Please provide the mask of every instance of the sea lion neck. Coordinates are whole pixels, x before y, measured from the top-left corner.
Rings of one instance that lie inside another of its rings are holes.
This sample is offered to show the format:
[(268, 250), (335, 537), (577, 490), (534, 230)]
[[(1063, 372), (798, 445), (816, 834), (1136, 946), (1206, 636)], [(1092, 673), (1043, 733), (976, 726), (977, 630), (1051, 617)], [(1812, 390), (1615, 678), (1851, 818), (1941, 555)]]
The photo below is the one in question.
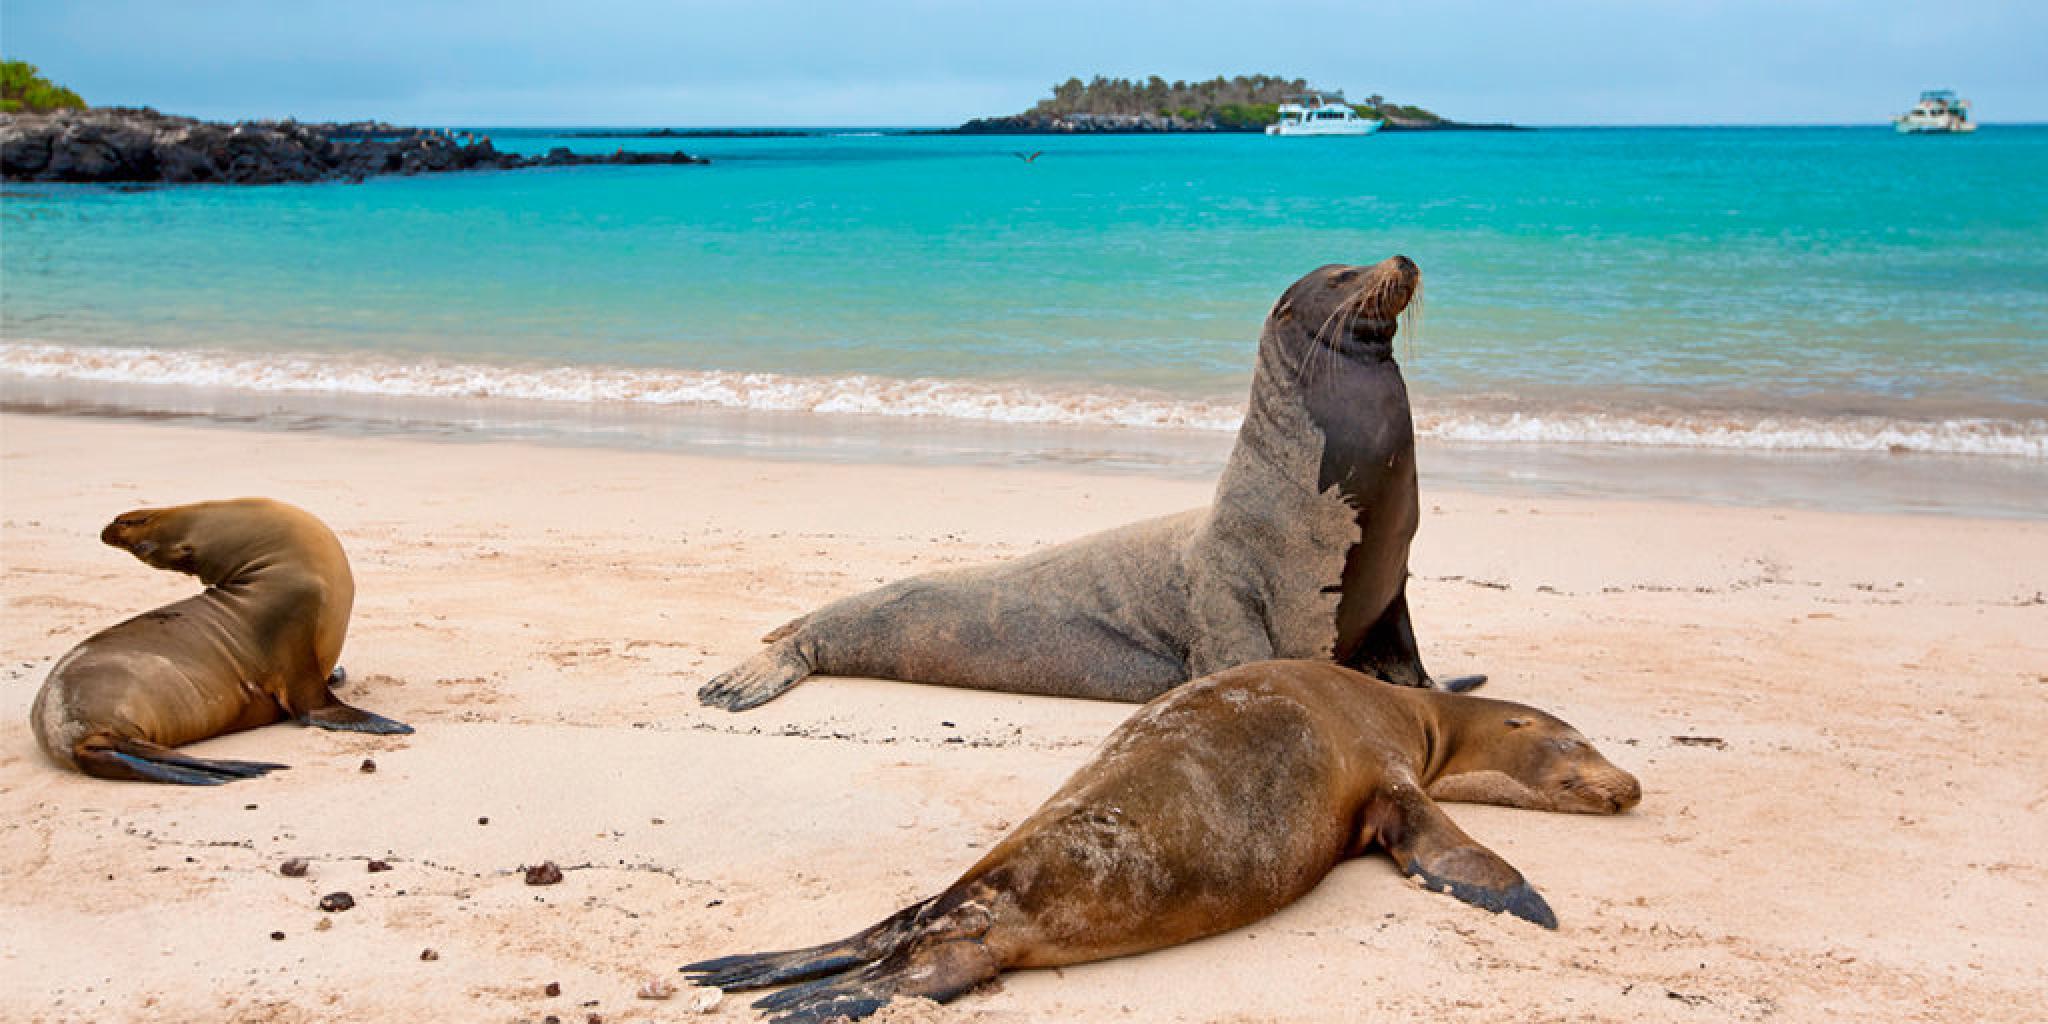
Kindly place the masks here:
[(1460, 738), (1458, 717), (1445, 714), (1444, 702), (1436, 698), (1447, 696), (1436, 691), (1403, 686), (1375, 679), (1366, 684), (1380, 688), (1381, 695), (1398, 708), (1401, 716), (1410, 724), (1412, 764), (1419, 784), (1426, 788), (1438, 779), (1454, 754)]
[(1426, 784), (1435, 782), (1445, 770), (1474, 739), (1474, 727), (1479, 720), (1481, 711), (1499, 708), (1499, 702), (1473, 696), (1421, 689), (1410, 689), (1405, 693), (1420, 703), (1427, 703), (1426, 714), (1435, 724), (1440, 739), (1434, 751)]

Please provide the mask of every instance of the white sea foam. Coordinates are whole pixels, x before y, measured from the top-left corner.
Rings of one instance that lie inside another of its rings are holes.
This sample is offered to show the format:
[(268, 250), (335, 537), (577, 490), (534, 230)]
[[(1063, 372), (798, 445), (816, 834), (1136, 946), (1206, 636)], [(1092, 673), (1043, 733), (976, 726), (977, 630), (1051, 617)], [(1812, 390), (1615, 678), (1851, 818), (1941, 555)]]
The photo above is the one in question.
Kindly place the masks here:
[(1914, 421), (1865, 416), (1822, 417), (1702, 412), (1668, 414), (1554, 411), (1542, 412), (1461, 412), (1417, 416), (1418, 433), (1443, 440), (1502, 443), (1586, 443), (1783, 452), (1808, 451), (1920, 453), (2048, 458), (2048, 420), (2001, 420), (1977, 418)]
[[(1161, 393), (940, 379), (898, 379), (872, 376), (812, 377), (769, 373), (609, 367), (527, 367), (331, 355), (290, 355), (0, 342), (0, 377), (391, 397), (431, 397), (696, 407), (1028, 424), (1232, 431), (1241, 423), (1242, 405), (1234, 402), (1181, 399)], [(1967, 418), (1922, 421), (1876, 417), (1712, 412), (1616, 412), (1576, 409), (1506, 410), (1460, 401), (1419, 408), (1416, 427), (1422, 436), (1463, 442), (1633, 445), (1760, 451), (1914, 452), (2048, 459), (2048, 420)]]
[(118, 383), (170, 384), (267, 392), (297, 392), (393, 397), (473, 398), (585, 403), (608, 403), (969, 420), (991, 422), (1234, 431), (1242, 411), (1229, 402), (1186, 401), (1166, 396), (937, 379), (899, 379), (869, 376), (812, 377), (767, 373), (602, 367), (526, 367), (309, 355), (248, 354), (214, 351), (68, 346), (0, 341), (0, 374), (23, 378)]

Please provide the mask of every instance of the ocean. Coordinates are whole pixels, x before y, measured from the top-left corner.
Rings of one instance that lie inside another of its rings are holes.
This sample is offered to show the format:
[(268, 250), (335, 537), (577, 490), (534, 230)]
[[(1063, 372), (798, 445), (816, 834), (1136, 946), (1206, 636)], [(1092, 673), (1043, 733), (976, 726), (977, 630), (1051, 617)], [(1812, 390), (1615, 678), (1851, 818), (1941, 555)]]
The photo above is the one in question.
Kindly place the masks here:
[(148, 188), (10, 186), (0, 200), (0, 400), (14, 410), (172, 416), (285, 427), (738, 451), (783, 457), (965, 459), (1213, 472), (1240, 414), (1259, 324), (1281, 290), (1316, 265), (1408, 255), (1424, 269), (1424, 301), (1398, 346), (1427, 450), (1424, 474), (1475, 486), (2042, 516), (2048, 507), (2048, 126), (1987, 125), (1971, 138), (1901, 137), (1882, 127), (1566, 129), (1314, 139), (1237, 136), (967, 137), (841, 131), (805, 138), (624, 139), (565, 137), (534, 129), (485, 130), (503, 150), (683, 149), (712, 158), (710, 166), (598, 167), (379, 178), (357, 185)]

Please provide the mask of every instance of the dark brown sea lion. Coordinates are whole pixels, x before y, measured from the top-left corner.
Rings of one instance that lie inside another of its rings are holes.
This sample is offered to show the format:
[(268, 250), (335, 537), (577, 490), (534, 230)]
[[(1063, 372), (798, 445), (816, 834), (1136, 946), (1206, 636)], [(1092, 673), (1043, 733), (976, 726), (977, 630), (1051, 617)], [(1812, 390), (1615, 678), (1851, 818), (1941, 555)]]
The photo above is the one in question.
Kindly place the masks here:
[(90, 637), (57, 662), (33, 704), (31, 725), (43, 750), (55, 761), (96, 777), (211, 786), (287, 766), (272, 763), (200, 759), (177, 754), (176, 746), (289, 718), (310, 726), (370, 733), (410, 733), (410, 727), (342, 703), (331, 691), (355, 593), (351, 571), (339, 541), (317, 518), (293, 506), (266, 499), (252, 498), (128, 512), (111, 521), (100, 537), (152, 566), (195, 575), (208, 588), (200, 594), (127, 620)]
[[(1399, 319), (1420, 287), (1420, 270), (1402, 255), (1369, 267), (1327, 265), (1296, 281), (1265, 320), (1245, 420), (1210, 507), (1125, 526), (1006, 563), (915, 577), (835, 602), (766, 635), (767, 649), (699, 688), (702, 703), (737, 711), (767, 702), (814, 672), (875, 677), (984, 689), (1140, 702), (1191, 679), (1240, 664), (1275, 658), (1326, 658), (1411, 687), (1433, 685), (1418, 652), (1405, 595), (1409, 546), (1419, 521), (1413, 427), (1405, 386), (1391, 349)], [(1467, 689), (1483, 676), (1441, 683), (1445, 689)]]
[(802, 950), (724, 957), (684, 966), (694, 983), (741, 990), (818, 978), (755, 1002), (789, 1022), (867, 1016), (897, 995), (948, 1000), (1008, 969), (1059, 966), (1163, 948), (1252, 923), (1303, 896), (1339, 862), (1377, 845), (1389, 851), (1401, 871), (1471, 904), (1555, 928), (1551, 908), (1512, 866), (1462, 833), (1435, 801), (1456, 800), (1560, 811), (1616, 814), (1639, 801), (1640, 786), (1556, 717), (1515, 703), (1388, 685), (1325, 661), (1275, 661), (1237, 667), (1176, 689), (1136, 712), (1056, 794), (946, 890), (844, 940)]

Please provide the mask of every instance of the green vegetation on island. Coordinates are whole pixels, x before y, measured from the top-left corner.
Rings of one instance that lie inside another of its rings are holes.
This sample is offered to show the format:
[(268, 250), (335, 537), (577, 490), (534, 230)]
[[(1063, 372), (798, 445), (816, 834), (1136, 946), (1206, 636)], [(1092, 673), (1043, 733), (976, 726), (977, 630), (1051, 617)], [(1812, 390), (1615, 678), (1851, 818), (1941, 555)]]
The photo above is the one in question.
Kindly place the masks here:
[[(1026, 112), (1025, 117), (1066, 117), (1071, 115), (1172, 117), (1191, 123), (1211, 121), (1224, 130), (1255, 130), (1278, 121), (1278, 104), (1317, 91), (1305, 80), (1261, 74), (1194, 82), (1168, 82), (1155, 74), (1144, 81), (1096, 76), (1088, 83), (1073, 77), (1053, 88), (1052, 95)], [(1389, 103), (1375, 94), (1362, 103), (1351, 104), (1360, 116), (1377, 118), (1389, 115), (1401, 120), (1433, 123), (1444, 119), (1421, 107)]]
[[(1166, 80), (1156, 75), (1140, 80), (1096, 76), (1087, 82), (1073, 77), (1053, 87), (1050, 96), (1021, 114), (973, 120), (953, 131), (972, 134), (1026, 134), (1084, 132), (1257, 132), (1278, 121), (1280, 104), (1311, 94), (1328, 94), (1303, 79), (1261, 74), (1192, 82)], [(1459, 124), (1418, 106), (1393, 103), (1376, 94), (1351, 105), (1361, 117), (1384, 120), (1388, 129), (1409, 130), (1479, 127)]]
[(21, 60), (0, 60), (0, 112), (43, 112), (61, 109), (81, 109), (86, 107), (84, 100), (74, 91), (54, 84), (42, 77), (38, 69), (33, 65)]

